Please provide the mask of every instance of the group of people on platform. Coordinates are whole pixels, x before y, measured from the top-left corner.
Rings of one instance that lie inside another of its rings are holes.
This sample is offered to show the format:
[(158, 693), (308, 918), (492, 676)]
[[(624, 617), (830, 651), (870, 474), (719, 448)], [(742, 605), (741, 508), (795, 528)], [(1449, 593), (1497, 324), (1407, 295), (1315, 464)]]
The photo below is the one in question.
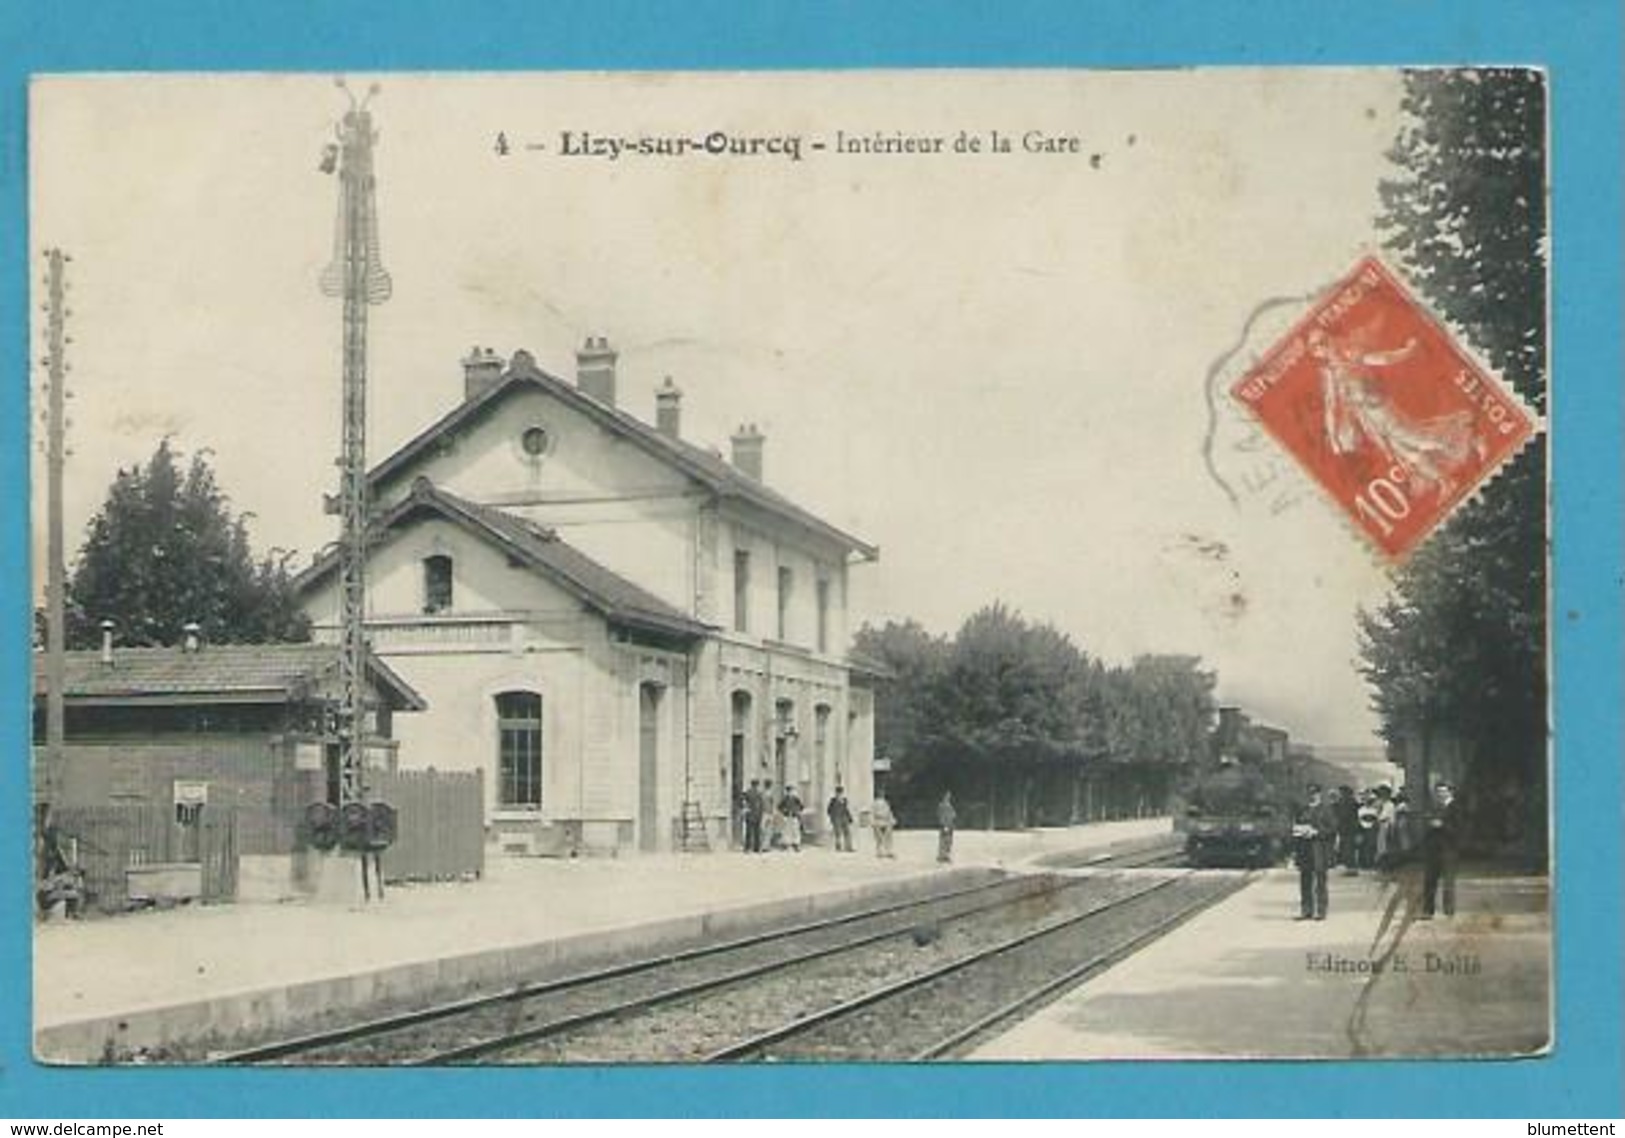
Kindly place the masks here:
[[(795, 788), (789, 786), (775, 799), (772, 780), (753, 779), (739, 797), (738, 810), (741, 821), (743, 853), (759, 853), (774, 850), (801, 851), (804, 837), (806, 808)], [(837, 785), (825, 808), (834, 852), (853, 852), (854, 815), (843, 786)], [(873, 835), (876, 857), (884, 859), (894, 858), (893, 837), (897, 819), (885, 796), (877, 792), (868, 813), (868, 823)], [(957, 813), (950, 793), (945, 791), (937, 807), (938, 841), (937, 862), (951, 863)]]
[[(799, 852), (802, 846), (804, 805), (794, 786), (786, 785), (781, 794), (775, 796), (773, 781), (753, 779), (740, 797), (739, 807), (743, 822), (743, 850), (756, 853), (779, 849)], [(841, 788), (837, 787), (836, 796), (845, 800)]]
[(1432, 920), (1442, 901), (1443, 915), (1452, 916), (1455, 910), (1455, 884), (1459, 852), (1460, 810), (1453, 786), (1441, 782), (1433, 790), (1431, 802), (1419, 813), (1413, 809), (1403, 788), (1397, 790), (1385, 784), (1359, 793), (1345, 785), (1325, 795), (1319, 786), (1308, 786), (1304, 803), (1295, 812), (1292, 829), (1293, 858), (1300, 876), (1300, 920), (1325, 919), (1328, 907), (1328, 876), (1334, 866), (1341, 865), (1345, 874), (1356, 875), (1363, 869), (1396, 876), (1420, 862), (1420, 918)]

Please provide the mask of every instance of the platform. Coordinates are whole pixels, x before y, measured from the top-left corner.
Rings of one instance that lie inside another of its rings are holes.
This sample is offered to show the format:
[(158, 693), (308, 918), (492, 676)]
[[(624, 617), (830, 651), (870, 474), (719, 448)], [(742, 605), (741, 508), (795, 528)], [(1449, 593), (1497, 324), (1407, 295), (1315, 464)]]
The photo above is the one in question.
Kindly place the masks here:
[[(491, 858), (480, 881), (392, 887), (383, 902), (359, 905), (308, 902), (206, 906), (36, 926), (34, 941), (35, 1050), (44, 1060), (92, 1061), (110, 1039), (122, 1055), (211, 1031), (223, 1038), (279, 1023), (302, 1022), (319, 1011), (480, 987), (529, 969), (556, 969), (648, 948), (921, 888), (937, 873), (935, 831), (901, 831), (895, 836), (896, 859), (880, 861), (862, 831), (854, 854), (809, 847), (800, 852), (646, 855), (616, 859)], [(1073, 849), (1100, 850), (1169, 832), (1167, 818), (1005, 833), (959, 832), (954, 869), (1016, 869), (1046, 855)]]
[(1290, 867), (1266, 871), (1259, 880), (977, 1050), (973, 1060), (1027, 1060), (1268, 1057), (1333, 1059), (1412, 1056), (1508, 1056), (1540, 1053), (1550, 1045), (1551, 941), (1548, 882), (1543, 878), (1463, 873), (1455, 917), (1408, 921), (1396, 886), (1367, 873), (1354, 878), (1333, 871), (1327, 920), (1298, 922), (1298, 876)]

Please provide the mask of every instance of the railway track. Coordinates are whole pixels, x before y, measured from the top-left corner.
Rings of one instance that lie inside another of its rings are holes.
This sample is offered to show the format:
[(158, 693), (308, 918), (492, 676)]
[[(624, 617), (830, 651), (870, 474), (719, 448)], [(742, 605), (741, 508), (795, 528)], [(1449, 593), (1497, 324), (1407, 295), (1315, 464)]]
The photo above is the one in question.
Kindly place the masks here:
[(707, 1057), (708, 1062), (923, 1061), (951, 1058), (969, 1051), (976, 1042), (1123, 959), (1245, 885), (1252, 874), (1202, 874), (1186, 871), (1098, 909), (1017, 935), (974, 956), (952, 962), (725, 1047)]
[[(1053, 888), (1050, 878), (1015, 877), (775, 929), (650, 958), (621, 963), (510, 990), (393, 1014), (212, 1056), (217, 1065), (423, 1063), (467, 1061), (483, 1041), (496, 1045), (519, 1032), (521, 1024), (550, 1028), (566, 1019), (579, 1025), (720, 984), (816, 958), (859, 944), (904, 933), (926, 921), (949, 919), (1008, 904)], [(446, 1038), (464, 1041), (460, 1047), (447, 1046)]]
[(1180, 835), (1169, 835), (1106, 850), (1085, 852), (1075, 851), (1049, 855), (1041, 859), (1039, 864), (1049, 869), (1086, 868), (1128, 869), (1133, 868), (1170, 868), (1186, 865), (1185, 842)]
[[(1008, 879), (614, 966), (500, 993), (380, 1018), (214, 1058), (228, 1064), (373, 1065), (814, 1059), (935, 1058), (953, 1053), (958, 1046), (1127, 954), (1237, 885), (1219, 890), (1212, 875), (1154, 876), (1114, 871), (1165, 865), (1179, 852), (1165, 842), (1122, 851), (1086, 878), (1042, 874)], [(911, 1019), (955, 1025), (954, 1039), (924, 1041), (917, 1026), (906, 1054), (878, 1043), (862, 1025), (864, 1009), (931, 1004), (967, 981), (977, 993), (974, 1016), (911, 1015)], [(1110, 947), (1071, 958), (1072, 971), (1050, 967), (1041, 984), (1031, 960), (1035, 953), (1056, 958), (1068, 929), (1085, 938), (1109, 932)], [(1188, 881), (1200, 876), (1206, 882), (1195, 899)], [(1117, 927), (1127, 920), (1134, 925), (1126, 939)], [(991, 987), (999, 998), (989, 1001), (979, 990)]]

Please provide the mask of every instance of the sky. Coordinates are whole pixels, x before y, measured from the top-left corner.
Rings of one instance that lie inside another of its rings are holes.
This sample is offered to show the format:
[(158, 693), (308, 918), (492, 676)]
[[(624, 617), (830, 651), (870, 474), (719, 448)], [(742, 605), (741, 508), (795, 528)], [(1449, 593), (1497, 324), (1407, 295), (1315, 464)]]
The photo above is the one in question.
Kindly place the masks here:
[[(461, 359), (473, 345), (531, 352), (543, 368), (566, 378), (587, 335), (607, 335), (619, 352), (620, 405), (653, 421), (653, 391), (668, 374), (684, 390), (684, 436), (723, 449), (737, 424), (755, 422), (766, 436), (765, 481), (882, 551), (852, 573), (854, 615), (874, 622), (911, 618), (943, 634), (995, 599), (1068, 632), (1086, 651), (1115, 663), (1148, 651), (1198, 655), (1219, 674), (1219, 695), (1313, 743), (1374, 746), (1368, 690), (1356, 671), (1355, 610), (1384, 596), (1388, 574), (1300, 471), (1259, 442), (1221, 390), (1322, 289), (1377, 246), (1377, 190), (1399, 122), (1399, 75), (1387, 70), (1238, 70), (688, 74), (389, 75), (352, 77), (355, 89), (376, 81), (378, 213), (393, 299), (371, 311), (369, 460), (375, 463), (462, 398)], [(337, 536), (320, 496), (336, 488), (340, 417), (340, 306), (316, 287), (331, 252), (338, 184), (316, 169), (346, 98), (322, 75), (54, 77), (36, 81), (31, 98), (31, 238), (71, 253), (72, 419), (66, 493), (70, 552), (119, 467), (144, 461), (166, 435), (184, 453), (205, 450), (236, 510), (248, 512), (255, 547), (298, 550), (298, 565)], [(587, 138), (705, 138), (763, 139), (756, 155), (592, 153)], [(849, 152), (877, 138), (941, 139), (938, 153)]]

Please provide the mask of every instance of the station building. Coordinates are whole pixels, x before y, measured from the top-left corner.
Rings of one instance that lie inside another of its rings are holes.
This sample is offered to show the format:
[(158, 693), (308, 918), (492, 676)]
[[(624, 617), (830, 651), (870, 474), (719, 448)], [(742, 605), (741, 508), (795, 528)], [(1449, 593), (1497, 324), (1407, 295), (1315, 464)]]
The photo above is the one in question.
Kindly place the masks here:
[[(657, 391), (655, 423), (643, 422), (617, 403), (616, 353), (603, 338), (588, 338), (573, 383), (546, 373), (522, 350), (506, 362), (486, 348), (464, 359), (464, 399), (369, 472), (375, 517), (368, 545), (368, 634), (373, 650), (426, 700), (427, 710), (396, 724), (401, 767), (485, 771), (487, 831), (505, 852), (720, 848), (739, 841), (738, 799), (751, 778), (796, 788), (816, 829), (834, 786), (844, 785), (857, 812), (873, 797), (874, 674), (849, 656), (848, 570), (878, 557), (876, 549), (771, 490), (763, 480), (764, 437), (749, 425), (733, 435), (731, 462), (681, 436), (681, 393), (669, 380)], [(301, 574), (297, 586), (320, 639), (336, 639), (339, 619), (336, 555), (327, 555)]]

